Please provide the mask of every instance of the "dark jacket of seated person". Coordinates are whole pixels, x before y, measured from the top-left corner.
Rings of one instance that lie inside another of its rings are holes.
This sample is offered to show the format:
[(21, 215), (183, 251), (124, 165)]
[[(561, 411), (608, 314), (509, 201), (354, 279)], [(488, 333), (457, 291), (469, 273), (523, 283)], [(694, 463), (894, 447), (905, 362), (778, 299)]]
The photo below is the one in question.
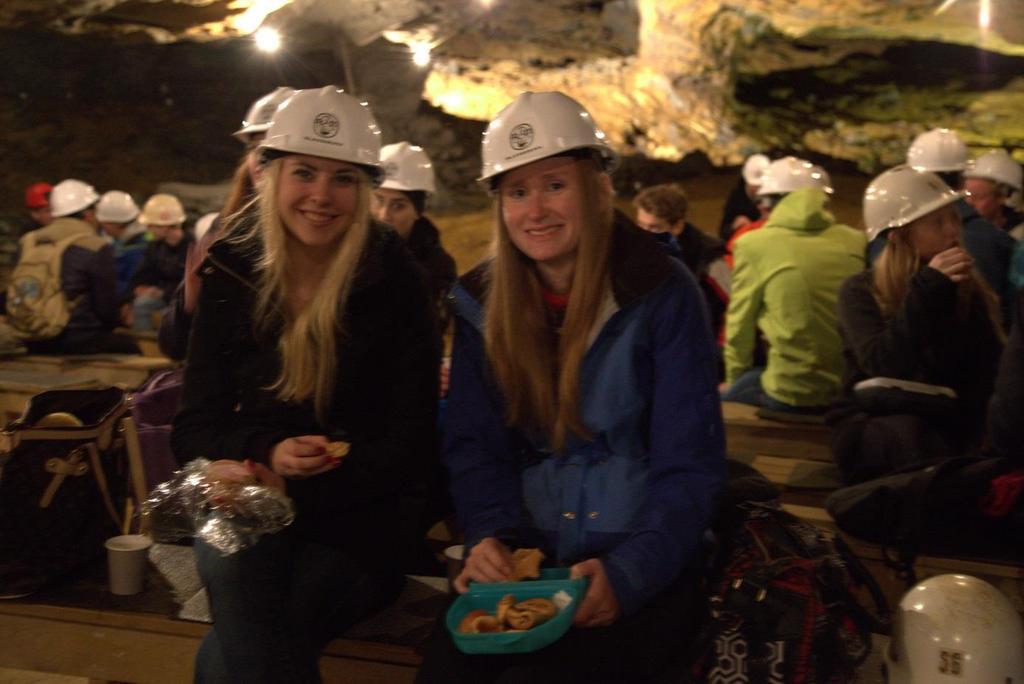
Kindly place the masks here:
[[(991, 395), (1002, 342), (990, 318), (984, 296), (978, 289), (959, 286), (937, 270), (924, 265), (911, 278), (902, 304), (889, 316), (883, 314), (875, 293), (872, 269), (849, 278), (840, 289), (838, 306), (839, 324), (848, 369), (843, 382), (843, 397), (829, 418), (834, 425), (833, 450), (838, 464), (850, 480), (864, 480), (916, 461), (955, 456), (980, 445), (984, 431), (986, 406)], [(888, 377), (948, 387), (957, 393), (956, 408), (946, 416), (890, 416), (871, 416), (882, 421), (872, 427), (854, 399), (853, 388), (857, 382), (874, 377)], [(873, 464), (860, 460), (874, 451)], [(878, 430), (891, 434), (892, 441), (880, 436), (880, 444)]]
[(129, 337), (114, 335), (111, 331), (119, 324), (119, 306), (116, 288), (116, 270), (113, 248), (101, 237), (90, 223), (75, 217), (61, 217), (50, 224), (33, 232), (37, 240), (50, 240), (57, 242), (76, 234), (81, 236), (66, 248), (61, 258), (60, 276), (62, 289), (69, 302), (74, 302), (69, 319), (62, 333), (55, 338), (27, 343), (32, 353), (138, 353), (138, 347)]
[(1017, 292), (1015, 317), (1009, 338), (1003, 352), (995, 384), (995, 389), (990, 406), (990, 439), (993, 451), (998, 455), (1024, 461), (1024, 329), (1024, 290)]
[(184, 275), (186, 256), (193, 239), (186, 233), (177, 244), (171, 245), (163, 240), (157, 240), (149, 243), (136, 271), (131, 280), (129, 292), (140, 286), (152, 286), (162, 289), (164, 302), (170, 302), (174, 291), (181, 282)]
[(254, 331), (253, 313), (256, 302), (256, 263), (263, 248), (226, 240), (215, 243), (201, 269), (202, 289), (191, 329), (181, 410), (175, 418), (171, 439), (176, 458), (183, 463), (196, 458), (251, 460), (269, 465), (272, 447), (286, 438), (315, 434), (352, 443), (340, 468), (307, 479), (287, 479), (287, 493), (295, 502), (297, 515), (292, 529), (300, 538), (341, 549), (373, 571), (399, 572), (403, 550), (412, 550), (423, 532), (417, 514), (437, 471), (436, 442), (439, 348), (433, 313), (420, 270), (395, 234), (376, 223), (345, 307), (345, 341), (338, 346), (336, 381), (326, 422), (319, 421), (311, 399), (298, 403), (282, 401), (271, 388), (281, 370), (278, 342), (280, 323), (270, 330)]

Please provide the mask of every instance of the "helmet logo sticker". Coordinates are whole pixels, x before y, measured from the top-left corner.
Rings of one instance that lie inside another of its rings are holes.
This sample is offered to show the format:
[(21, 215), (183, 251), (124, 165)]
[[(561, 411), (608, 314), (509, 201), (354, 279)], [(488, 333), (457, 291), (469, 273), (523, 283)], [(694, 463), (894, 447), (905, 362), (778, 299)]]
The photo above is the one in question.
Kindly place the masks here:
[(331, 113), (325, 112), (317, 115), (313, 122), (313, 129), (315, 134), (322, 138), (329, 138), (333, 137), (338, 133), (340, 126), (338, 118)]
[(509, 142), (511, 147), (516, 150), (522, 150), (529, 146), (533, 141), (534, 137), (534, 132), (532, 126), (524, 123), (518, 125), (512, 129), (509, 135)]
[(383, 165), (383, 167), (386, 177), (390, 179), (395, 178), (398, 174), (398, 166), (394, 161), (389, 161)]

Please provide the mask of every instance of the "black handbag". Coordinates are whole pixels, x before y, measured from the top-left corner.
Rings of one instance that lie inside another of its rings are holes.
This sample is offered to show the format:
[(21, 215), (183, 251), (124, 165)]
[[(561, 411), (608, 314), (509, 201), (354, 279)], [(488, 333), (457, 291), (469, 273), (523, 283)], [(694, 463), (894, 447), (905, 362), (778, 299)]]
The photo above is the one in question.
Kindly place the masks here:
[(82, 567), (104, 553), (104, 540), (119, 533), (120, 523), (119, 506), (123, 504), (128, 479), (123, 436), (119, 435), (121, 418), (127, 410), (125, 391), (114, 387), (100, 389), (45, 391), (31, 398), (22, 416), (9, 423), (0, 436), (0, 598), (13, 598), (33, 593), (48, 582)]

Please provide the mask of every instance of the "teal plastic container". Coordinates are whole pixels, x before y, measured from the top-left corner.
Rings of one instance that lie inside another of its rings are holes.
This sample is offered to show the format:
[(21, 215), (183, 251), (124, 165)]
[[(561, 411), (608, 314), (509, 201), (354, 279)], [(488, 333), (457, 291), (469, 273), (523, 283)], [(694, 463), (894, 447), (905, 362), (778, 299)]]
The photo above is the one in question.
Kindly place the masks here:
[[(525, 653), (538, 650), (558, 640), (570, 628), (575, 613), (584, 596), (587, 584), (586, 578), (569, 579), (569, 570), (565, 568), (542, 569), (540, 579), (508, 583), (470, 583), (468, 591), (457, 599), (448, 610), (446, 617), (446, 625), (460, 651), (469, 654), (500, 654)], [(458, 627), (464, 617), (472, 610), (481, 609), (493, 614), (500, 599), (507, 594), (512, 594), (520, 601), (531, 598), (552, 598), (558, 591), (564, 591), (572, 599), (571, 603), (546, 623), (523, 632), (474, 634), (466, 634), (458, 631)]]

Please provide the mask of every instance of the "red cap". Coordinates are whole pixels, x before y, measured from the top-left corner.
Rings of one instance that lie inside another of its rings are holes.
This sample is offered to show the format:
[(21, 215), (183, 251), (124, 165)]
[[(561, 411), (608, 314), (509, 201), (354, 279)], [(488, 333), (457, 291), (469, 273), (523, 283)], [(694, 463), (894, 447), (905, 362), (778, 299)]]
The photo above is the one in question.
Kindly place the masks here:
[(27, 187), (25, 193), (25, 204), (28, 209), (37, 209), (49, 206), (49, 194), (53, 188), (50, 184), (43, 182), (38, 182)]

